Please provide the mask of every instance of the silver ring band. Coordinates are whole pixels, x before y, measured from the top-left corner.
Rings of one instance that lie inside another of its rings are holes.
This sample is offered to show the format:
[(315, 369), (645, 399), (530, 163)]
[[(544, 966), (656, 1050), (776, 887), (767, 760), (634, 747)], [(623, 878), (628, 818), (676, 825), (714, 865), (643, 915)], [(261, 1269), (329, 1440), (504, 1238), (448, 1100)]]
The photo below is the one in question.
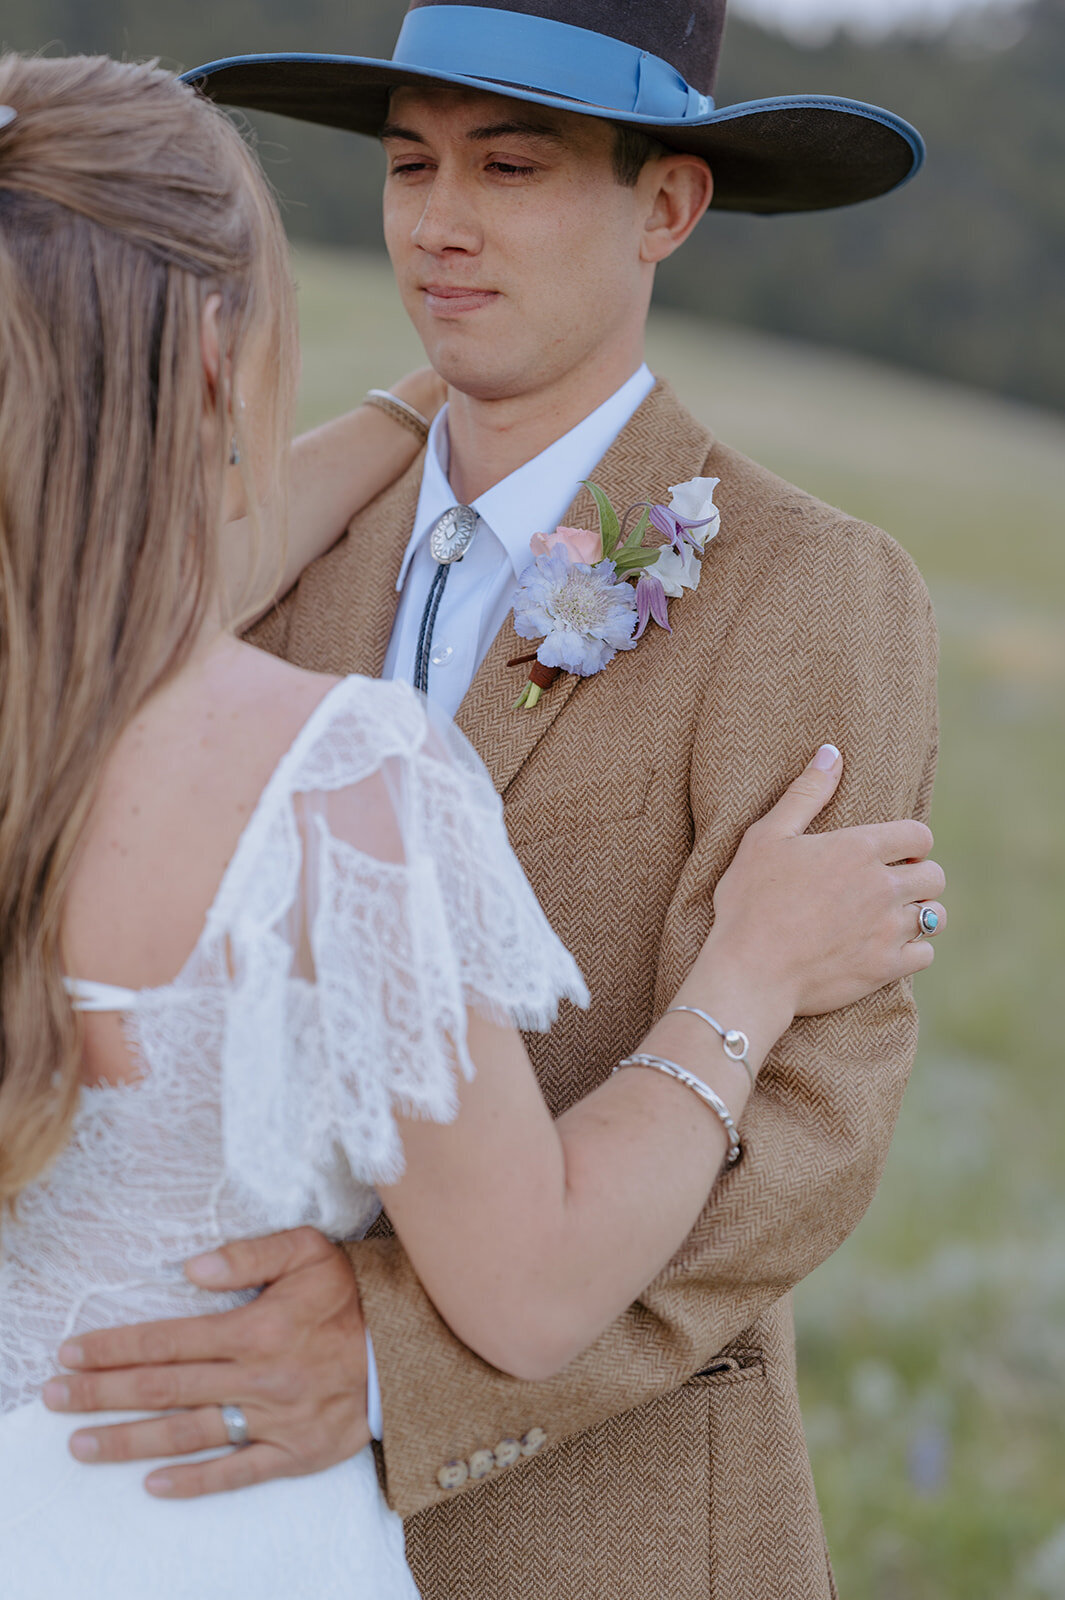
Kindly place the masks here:
[(939, 927), (940, 919), (938, 913), (930, 906), (925, 905), (919, 908), (918, 921), (918, 929), (913, 942), (935, 934)]
[(250, 1437), (247, 1419), (242, 1409), (236, 1405), (223, 1405), (221, 1409), (222, 1421), (230, 1444), (237, 1447), (242, 1447), (249, 1443)]

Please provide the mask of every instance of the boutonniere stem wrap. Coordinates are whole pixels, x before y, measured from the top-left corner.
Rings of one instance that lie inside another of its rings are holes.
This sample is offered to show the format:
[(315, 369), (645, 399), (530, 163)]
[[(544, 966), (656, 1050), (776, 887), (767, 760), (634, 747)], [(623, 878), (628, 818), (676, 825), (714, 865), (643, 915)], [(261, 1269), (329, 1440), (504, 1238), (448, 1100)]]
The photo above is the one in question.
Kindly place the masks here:
[[(516, 659), (511, 665), (534, 661), (515, 708), (533, 709), (561, 671), (587, 677), (602, 671), (619, 651), (633, 650), (652, 619), (671, 634), (667, 602), (698, 586), (704, 547), (719, 532), (720, 518), (712, 497), (719, 479), (699, 478), (670, 489), (670, 506), (637, 502), (621, 518), (600, 486), (586, 481), (598, 511), (599, 531), (560, 526), (551, 534), (536, 534), (530, 544), (534, 563), (524, 571), (515, 599), (513, 622), (519, 637), (542, 640), (533, 657)], [(650, 525), (667, 541), (656, 548), (643, 545), (643, 538)]]

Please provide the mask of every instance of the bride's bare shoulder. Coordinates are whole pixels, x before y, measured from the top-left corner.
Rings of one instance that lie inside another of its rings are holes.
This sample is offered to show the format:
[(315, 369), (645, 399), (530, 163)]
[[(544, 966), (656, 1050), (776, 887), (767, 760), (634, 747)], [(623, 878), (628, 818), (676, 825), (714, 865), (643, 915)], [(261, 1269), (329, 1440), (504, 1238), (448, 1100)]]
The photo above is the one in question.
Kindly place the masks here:
[(252, 702), (260, 701), (265, 710), (271, 711), (274, 724), (287, 715), (307, 716), (341, 679), (339, 675), (316, 672), (299, 667), (242, 641), (233, 641), (234, 656), (232, 660), (230, 685), (237, 700), (247, 698)]

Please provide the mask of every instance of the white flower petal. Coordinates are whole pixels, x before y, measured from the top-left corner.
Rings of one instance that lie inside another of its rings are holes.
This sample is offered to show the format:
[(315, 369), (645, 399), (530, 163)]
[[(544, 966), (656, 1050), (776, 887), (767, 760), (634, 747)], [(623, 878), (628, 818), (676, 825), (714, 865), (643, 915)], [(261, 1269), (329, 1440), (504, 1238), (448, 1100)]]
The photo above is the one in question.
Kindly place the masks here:
[(701, 574), (701, 564), (696, 551), (685, 544), (682, 554), (669, 544), (661, 548), (657, 560), (646, 570), (659, 579), (667, 596), (671, 598), (679, 598), (687, 588), (693, 590), (698, 587)]
[(715, 478), (696, 478), (686, 483), (670, 487), (669, 491), (671, 498), (670, 509), (685, 520), (703, 523), (707, 525), (691, 529), (691, 536), (696, 542), (700, 550), (717, 535), (720, 527), (720, 512), (714, 503), (713, 494), (721, 479)]

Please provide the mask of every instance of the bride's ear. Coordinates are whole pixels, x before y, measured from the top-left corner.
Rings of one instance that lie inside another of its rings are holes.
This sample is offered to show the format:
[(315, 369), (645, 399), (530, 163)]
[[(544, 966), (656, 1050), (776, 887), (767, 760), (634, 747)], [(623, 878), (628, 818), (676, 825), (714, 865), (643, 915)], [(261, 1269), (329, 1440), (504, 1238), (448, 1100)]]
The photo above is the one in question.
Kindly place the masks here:
[(219, 385), (222, 374), (222, 358), (220, 324), (222, 297), (220, 293), (213, 293), (206, 299), (201, 321), (201, 334), (200, 338), (201, 354), (206, 382), (206, 394), (213, 410), (217, 405)]
[(200, 347), (204, 377), (203, 412), (201, 427), (205, 454), (209, 456), (217, 447), (218, 420), (220, 408), (229, 406), (233, 379), (231, 357), (223, 352), (221, 325), (222, 295), (216, 292), (209, 295), (205, 302), (201, 320)]

